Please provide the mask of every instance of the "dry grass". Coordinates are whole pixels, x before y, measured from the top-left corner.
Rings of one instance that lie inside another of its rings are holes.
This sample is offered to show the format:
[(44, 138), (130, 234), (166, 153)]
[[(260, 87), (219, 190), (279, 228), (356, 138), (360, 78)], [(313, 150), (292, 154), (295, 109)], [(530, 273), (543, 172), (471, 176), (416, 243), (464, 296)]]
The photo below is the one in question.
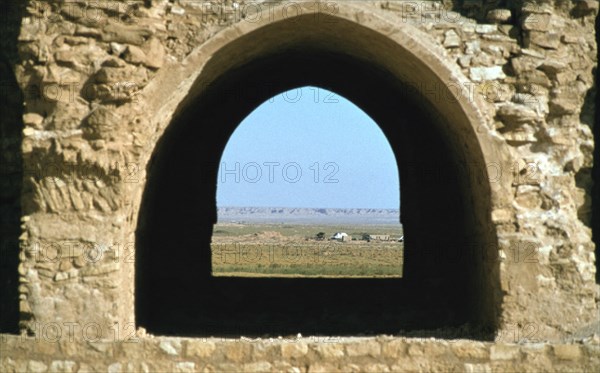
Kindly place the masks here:
[(250, 277), (402, 277), (403, 243), (391, 241), (383, 242), (351, 241), (347, 242), (327, 241), (319, 241), (312, 238), (320, 231), (326, 232), (327, 238), (337, 231), (345, 231), (359, 236), (363, 233), (401, 235), (402, 229), (396, 226), (370, 227), (338, 227), (271, 225), (246, 225), (242, 226), (216, 226), (213, 237), (212, 252), (213, 275), (217, 276)]

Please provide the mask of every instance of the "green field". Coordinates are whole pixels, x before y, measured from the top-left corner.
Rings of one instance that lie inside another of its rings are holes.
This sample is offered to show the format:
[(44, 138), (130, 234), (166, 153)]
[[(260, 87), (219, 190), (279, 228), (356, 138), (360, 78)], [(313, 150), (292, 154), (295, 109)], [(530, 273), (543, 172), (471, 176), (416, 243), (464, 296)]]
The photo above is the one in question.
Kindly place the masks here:
[[(403, 243), (394, 241), (374, 241), (368, 242), (361, 239), (364, 233), (372, 234), (389, 235), (393, 239), (402, 235), (402, 228), (398, 226), (319, 226), (297, 225), (261, 225), (217, 224), (214, 229), (212, 245), (213, 276), (244, 277), (402, 277)], [(324, 232), (327, 239), (336, 232), (346, 232), (356, 240), (341, 242), (331, 240), (318, 240), (314, 238), (318, 232)]]

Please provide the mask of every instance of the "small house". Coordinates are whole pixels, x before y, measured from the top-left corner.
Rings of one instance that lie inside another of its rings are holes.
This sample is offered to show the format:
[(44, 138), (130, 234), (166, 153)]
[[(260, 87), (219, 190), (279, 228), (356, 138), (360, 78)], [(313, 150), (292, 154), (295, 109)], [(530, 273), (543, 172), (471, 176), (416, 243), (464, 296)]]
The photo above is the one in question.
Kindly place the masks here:
[[(333, 239), (341, 241), (348, 240), (347, 236), (348, 237), (349, 237), (347, 233), (341, 232), (337, 232), (329, 239)], [(343, 238), (347, 237), (346, 238), (346, 239)]]

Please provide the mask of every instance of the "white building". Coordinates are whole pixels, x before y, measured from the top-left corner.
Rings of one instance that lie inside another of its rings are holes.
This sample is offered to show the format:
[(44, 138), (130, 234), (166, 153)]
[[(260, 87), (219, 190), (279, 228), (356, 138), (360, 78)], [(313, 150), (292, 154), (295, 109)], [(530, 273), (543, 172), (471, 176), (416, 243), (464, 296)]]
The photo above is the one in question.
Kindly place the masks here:
[(337, 232), (330, 238), (333, 239), (340, 240), (344, 240), (344, 237), (348, 237), (348, 234), (343, 232)]

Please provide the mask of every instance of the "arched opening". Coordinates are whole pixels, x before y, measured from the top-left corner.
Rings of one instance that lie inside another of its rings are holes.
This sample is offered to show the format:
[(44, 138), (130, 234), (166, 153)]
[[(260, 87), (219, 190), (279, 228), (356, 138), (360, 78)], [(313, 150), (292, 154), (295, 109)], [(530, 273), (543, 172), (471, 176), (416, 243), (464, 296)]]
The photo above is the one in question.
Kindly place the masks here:
[(217, 182), (217, 223), (214, 227), (211, 244), (213, 276), (230, 277), (317, 277), (331, 278), (350, 277), (402, 277), (403, 234), (399, 214), (399, 182), (397, 162), (392, 148), (376, 122), (357, 106), (343, 96), (320, 87), (304, 86), (283, 92), (264, 101), (242, 121), (229, 138), (220, 161)]
[[(308, 17), (298, 17), (293, 21), (277, 22), (257, 29), (224, 46), (204, 65), (190, 92), (177, 109), (169, 126), (157, 145), (151, 159), (136, 232), (136, 321), (153, 333), (188, 335), (274, 335), (294, 333), (347, 335), (384, 333), (393, 334), (408, 330), (430, 330), (433, 337), (444, 327), (457, 327), (467, 324), (489, 331), (496, 326), (499, 310), (499, 276), (495, 257), (497, 242), (491, 216), (491, 193), (487, 170), (474, 120), (452, 93), (448, 84), (428, 68), (432, 61), (421, 61), (408, 50), (384, 36), (356, 23), (336, 18), (329, 22)], [(220, 157), (229, 138), (240, 121), (262, 102), (280, 92), (304, 85), (320, 86), (339, 93), (356, 103), (379, 124), (397, 156), (401, 181), (401, 217), (404, 228), (412, 234), (406, 238), (404, 279), (248, 279), (211, 277), (210, 242), (213, 224), (217, 221), (216, 182)], [(207, 135), (206, 128), (212, 128), (211, 136)]]

